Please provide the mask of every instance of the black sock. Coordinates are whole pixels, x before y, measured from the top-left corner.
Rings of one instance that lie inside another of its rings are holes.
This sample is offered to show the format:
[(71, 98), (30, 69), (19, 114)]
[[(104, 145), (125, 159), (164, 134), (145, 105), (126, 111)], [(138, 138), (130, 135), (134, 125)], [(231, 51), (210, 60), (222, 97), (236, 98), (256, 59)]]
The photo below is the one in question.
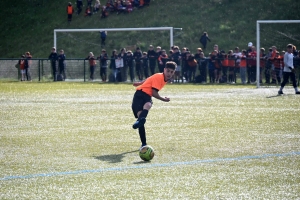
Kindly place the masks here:
[(142, 118), (146, 118), (148, 114), (148, 110), (144, 109), (140, 114), (138, 120), (140, 120)]
[(145, 127), (143, 126), (138, 129), (139, 131), (140, 138), (142, 145), (143, 146), (147, 145), (146, 140), (146, 136)]

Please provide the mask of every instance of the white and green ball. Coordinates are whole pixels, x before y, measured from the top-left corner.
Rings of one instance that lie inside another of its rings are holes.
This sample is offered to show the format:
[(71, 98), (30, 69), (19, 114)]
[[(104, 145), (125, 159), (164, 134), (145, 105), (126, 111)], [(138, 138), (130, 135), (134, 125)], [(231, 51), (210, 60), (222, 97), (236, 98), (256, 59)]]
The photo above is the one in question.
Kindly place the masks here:
[(155, 154), (154, 155), (154, 150), (151, 146), (147, 145), (145, 146), (143, 146), (139, 151), (139, 155), (142, 160), (146, 161), (150, 161), (152, 158), (153, 160), (153, 158)]

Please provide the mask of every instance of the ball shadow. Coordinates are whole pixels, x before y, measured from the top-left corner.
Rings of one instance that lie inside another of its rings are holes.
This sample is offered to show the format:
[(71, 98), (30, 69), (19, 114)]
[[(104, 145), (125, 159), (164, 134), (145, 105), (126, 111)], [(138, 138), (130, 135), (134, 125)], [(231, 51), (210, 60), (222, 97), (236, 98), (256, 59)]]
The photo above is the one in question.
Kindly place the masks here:
[(103, 161), (110, 163), (117, 163), (122, 162), (123, 158), (127, 155), (125, 154), (135, 153), (133, 152), (138, 152), (138, 150), (134, 150), (134, 151), (125, 152), (118, 154), (113, 154), (98, 156), (93, 156), (95, 159)]

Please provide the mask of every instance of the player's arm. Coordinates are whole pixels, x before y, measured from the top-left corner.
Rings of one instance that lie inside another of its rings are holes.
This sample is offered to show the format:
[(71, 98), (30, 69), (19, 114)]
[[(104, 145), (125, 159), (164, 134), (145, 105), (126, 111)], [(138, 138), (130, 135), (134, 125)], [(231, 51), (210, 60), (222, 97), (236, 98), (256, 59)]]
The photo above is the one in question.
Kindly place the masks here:
[(170, 100), (170, 98), (166, 97), (161, 97), (158, 92), (158, 90), (153, 88), (152, 91), (152, 96), (156, 98), (157, 99), (161, 100), (162, 101), (169, 102)]
[(134, 82), (133, 85), (134, 86), (136, 87), (143, 84), (145, 81), (145, 80), (138, 82)]

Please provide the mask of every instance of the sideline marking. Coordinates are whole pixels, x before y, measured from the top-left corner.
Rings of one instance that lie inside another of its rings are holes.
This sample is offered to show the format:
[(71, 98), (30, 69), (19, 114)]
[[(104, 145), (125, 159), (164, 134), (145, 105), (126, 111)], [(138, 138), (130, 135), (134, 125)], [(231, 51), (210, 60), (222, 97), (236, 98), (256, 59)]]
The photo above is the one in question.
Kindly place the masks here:
[(290, 153), (274, 154), (267, 154), (250, 156), (246, 156), (231, 158), (217, 158), (215, 159), (197, 160), (192, 161), (176, 162), (156, 164), (142, 165), (134, 166), (120, 167), (104, 168), (88, 170), (81, 170), (65, 172), (41, 173), (43, 174), (34, 174), (19, 176), (8, 176), (1, 178), (0, 179), (1, 181), (19, 179), (26, 179), (42, 177), (51, 177), (55, 176), (72, 175), (82, 174), (93, 173), (107, 172), (114, 171), (122, 171), (134, 169), (146, 169), (158, 167), (167, 167), (176, 166), (189, 165), (206, 163), (223, 162), (232, 161), (236, 161), (252, 159), (259, 159), (273, 157), (283, 157), (296, 155), (300, 155), (300, 152), (288, 152)]

